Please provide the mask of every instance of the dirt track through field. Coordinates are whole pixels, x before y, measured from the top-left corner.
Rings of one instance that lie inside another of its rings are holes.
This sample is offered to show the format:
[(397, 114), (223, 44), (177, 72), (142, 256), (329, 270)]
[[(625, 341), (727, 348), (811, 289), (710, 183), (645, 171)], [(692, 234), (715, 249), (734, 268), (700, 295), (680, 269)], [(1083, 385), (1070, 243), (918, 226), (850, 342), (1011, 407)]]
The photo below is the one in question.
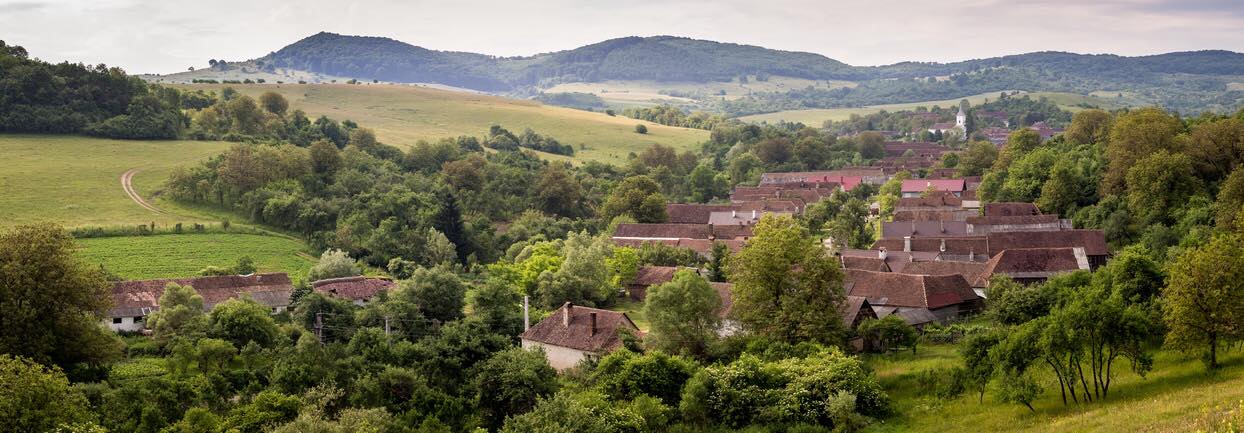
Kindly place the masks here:
[(126, 194), (135, 202), (142, 207), (158, 214), (163, 214), (166, 213), (146, 202), (134, 189), (132, 185), (132, 177), (140, 170), (136, 168), (124, 172), (121, 176), (121, 184)]

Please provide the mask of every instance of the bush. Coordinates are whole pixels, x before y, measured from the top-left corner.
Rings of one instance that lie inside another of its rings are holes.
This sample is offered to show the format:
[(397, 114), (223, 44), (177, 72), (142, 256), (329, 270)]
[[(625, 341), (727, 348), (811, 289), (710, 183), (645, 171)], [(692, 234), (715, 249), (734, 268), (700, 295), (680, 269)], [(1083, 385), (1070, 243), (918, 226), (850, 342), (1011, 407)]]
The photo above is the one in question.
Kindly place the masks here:
[(646, 126), (642, 124), (639, 124), (635, 126), (635, 132), (641, 134), (645, 134), (649, 131), (648, 130)]

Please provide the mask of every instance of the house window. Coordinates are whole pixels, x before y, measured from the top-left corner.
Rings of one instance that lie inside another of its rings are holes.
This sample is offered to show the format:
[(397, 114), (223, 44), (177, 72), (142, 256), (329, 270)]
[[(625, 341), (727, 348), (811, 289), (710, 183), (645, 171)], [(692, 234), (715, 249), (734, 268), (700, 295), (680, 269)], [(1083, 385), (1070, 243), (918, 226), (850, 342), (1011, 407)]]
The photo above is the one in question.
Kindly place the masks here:
[(134, 318), (134, 323), (140, 323), (144, 322), (145, 318), (144, 316), (139, 316)]
[(120, 317), (115, 317), (112, 319), (112, 323), (115, 324), (121, 324), (123, 319)]

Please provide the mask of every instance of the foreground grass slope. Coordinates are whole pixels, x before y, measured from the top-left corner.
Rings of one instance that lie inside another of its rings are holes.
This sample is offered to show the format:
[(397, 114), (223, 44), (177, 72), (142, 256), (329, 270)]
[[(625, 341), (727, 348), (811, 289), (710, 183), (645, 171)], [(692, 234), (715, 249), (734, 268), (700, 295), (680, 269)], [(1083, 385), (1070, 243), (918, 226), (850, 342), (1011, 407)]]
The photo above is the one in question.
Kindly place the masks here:
[(87, 263), (103, 265), (108, 270), (127, 279), (141, 279), (187, 277), (207, 266), (229, 267), (234, 265), (243, 255), (254, 259), (259, 272), (286, 272), (296, 278), (304, 276), (315, 262), (304, 250), (304, 242), (283, 236), (233, 233), (208, 233), (204, 234), (166, 234), (146, 236), (111, 237), (80, 239), (78, 256)]
[(121, 175), (129, 169), (140, 169), (133, 179), (135, 190), (149, 200), (175, 166), (188, 165), (218, 154), (228, 147), (229, 143), (189, 141), (126, 141), (67, 136), (0, 135), (0, 153), (5, 159), (0, 169), (0, 228), (43, 221), (55, 222), (68, 227), (146, 224), (152, 222), (163, 225), (196, 221), (195, 216), (170, 213), (160, 214), (142, 208), (126, 195), (120, 183)]
[(868, 432), (1148, 432), (1193, 431), (1212, 428), (1212, 423), (1234, 408), (1238, 411), (1244, 398), (1244, 354), (1237, 350), (1224, 357), (1224, 368), (1209, 374), (1198, 359), (1165, 350), (1157, 353), (1153, 371), (1142, 378), (1130, 372), (1127, 363), (1116, 365), (1118, 373), (1107, 400), (1095, 403), (1063, 406), (1052, 374), (1042, 378), (1045, 393), (1034, 403), (1036, 414), (1020, 405), (997, 403), (991, 387), (981, 404), (972, 392), (951, 400), (919, 395), (916, 376), (920, 371), (961, 365), (954, 345), (924, 345), (913, 356), (910, 352), (894, 355), (868, 357), (868, 363), (876, 372), (895, 403), (896, 415), (870, 427)]
[[(462, 135), (484, 136), (491, 125), (499, 124), (518, 134), (526, 127), (575, 147), (575, 159), (620, 163), (625, 162), (630, 152), (639, 152), (656, 143), (686, 150), (707, 139), (708, 131), (671, 127), (605, 114), (545, 105), (538, 102), (415, 86), (379, 84), (269, 84), (246, 85), (178, 85), (184, 89), (204, 89), (218, 92), (227, 86), (254, 97), (268, 91), (280, 93), (290, 101), (291, 109), (301, 109), (314, 116), (325, 115), (338, 120), (348, 119), (375, 130), (381, 142), (406, 148), (421, 140), (431, 140)], [(647, 125), (648, 134), (634, 133), (635, 124)]]

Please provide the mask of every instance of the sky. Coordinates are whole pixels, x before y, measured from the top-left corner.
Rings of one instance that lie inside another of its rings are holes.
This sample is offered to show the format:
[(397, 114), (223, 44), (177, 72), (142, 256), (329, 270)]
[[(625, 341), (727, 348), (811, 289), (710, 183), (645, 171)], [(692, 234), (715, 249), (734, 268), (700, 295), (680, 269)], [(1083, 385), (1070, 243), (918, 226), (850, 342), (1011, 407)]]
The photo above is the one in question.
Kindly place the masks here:
[(939, 0), (917, 1), (885, 0), (385, 0), (340, 1), (214, 0), (0, 0), (0, 40), (26, 47), (31, 55), (54, 63), (65, 60), (122, 67), (131, 73), (168, 73), (206, 66), (208, 59), (245, 60), (258, 57), (320, 31), (386, 37), (432, 49), (474, 52), (502, 56), (528, 55), (569, 49), (621, 36), (672, 35), (816, 53), (854, 65), (876, 65), (907, 61), (953, 61), (1046, 50), (1134, 55), (1205, 49), (1244, 51), (1244, 0)]

